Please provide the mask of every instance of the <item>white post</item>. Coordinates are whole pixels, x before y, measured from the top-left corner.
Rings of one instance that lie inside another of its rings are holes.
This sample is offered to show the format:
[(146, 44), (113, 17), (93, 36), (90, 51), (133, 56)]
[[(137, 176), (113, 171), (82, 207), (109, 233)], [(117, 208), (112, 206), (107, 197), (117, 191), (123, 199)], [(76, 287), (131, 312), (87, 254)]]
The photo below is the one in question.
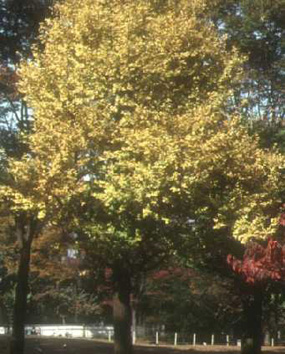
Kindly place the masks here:
[(111, 331), (108, 331), (108, 341), (111, 342)]
[(211, 345), (214, 345), (214, 334), (212, 334), (211, 337)]
[(226, 338), (226, 345), (229, 346), (229, 335), (227, 335)]
[(274, 347), (274, 338), (271, 338), (271, 346)]
[(136, 333), (134, 330), (132, 333), (132, 343), (135, 344), (136, 342)]
[(277, 338), (280, 339), (281, 339), (281, 331), (278, 331), (277, 334)]
[(157, 331), (156, 333), (156, 345), (160, 344), (159, 343), (159, 335)]
[(196, 344), (196, 333), (194, 333), (193, 336), (193, 346), (197, 345)]
[(177, 346), (177, 333), (175, 333), (174, 338), (174, 346)]

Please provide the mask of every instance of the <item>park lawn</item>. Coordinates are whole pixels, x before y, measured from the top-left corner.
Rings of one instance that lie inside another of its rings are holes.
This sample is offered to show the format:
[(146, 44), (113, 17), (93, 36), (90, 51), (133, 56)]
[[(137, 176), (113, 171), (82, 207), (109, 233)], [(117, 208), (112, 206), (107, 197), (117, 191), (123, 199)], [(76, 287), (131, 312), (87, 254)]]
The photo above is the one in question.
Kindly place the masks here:
[[(112, 344), (102, 341), (78, 339), (35, 337), (27, 338), (25, 354), (103, 354), (113, 354), (113, 349)], [(185, 354), (183, 353), (191, 354), (208, 354), (212, 353), (219, 354), (228, 354), (239, 353), (239, 347), (213, 346), (180, 346), (174, 347), (147, 345), (136, 345), (135, 347), (134, 354)], [(9, 338), (0, 335), (0, 354), (9, 354), (8, 349)], [(277, 354), (285, 351), (285, 347), (280, 347), (270, 348), (263, 348), (264, 354)]]

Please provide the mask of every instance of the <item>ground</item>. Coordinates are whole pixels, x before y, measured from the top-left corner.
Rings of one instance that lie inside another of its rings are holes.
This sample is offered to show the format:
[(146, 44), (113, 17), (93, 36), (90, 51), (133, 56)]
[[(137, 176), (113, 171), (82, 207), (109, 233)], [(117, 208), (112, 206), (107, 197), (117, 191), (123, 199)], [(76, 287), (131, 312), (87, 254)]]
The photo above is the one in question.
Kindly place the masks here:
[[(60, 338), (37, 338), (28, 338), (26, 346), (25, 354), (95, 354), (111, 354), (113, 353), (111, 344), (103, 342), (91, 340), (70, 339)], [(160, 347), (152, 346), (142, 346), (136, 345), (135, 347), (134, 354), (208, 354), (212, 353), (219, 354), (228, 354), (239, 353), (239, 347), (214, 346), (212, 347), (194, 346), (167, 347), (159, 346)], [(7, 347), (8, 339), (2, 336), (0, 339), (0, 354), (8, 354), (8, 349)], [(274, 348), (264, 348), (264, 354), (277, 354), (285, 351), (285, 347), (276, 347)]]

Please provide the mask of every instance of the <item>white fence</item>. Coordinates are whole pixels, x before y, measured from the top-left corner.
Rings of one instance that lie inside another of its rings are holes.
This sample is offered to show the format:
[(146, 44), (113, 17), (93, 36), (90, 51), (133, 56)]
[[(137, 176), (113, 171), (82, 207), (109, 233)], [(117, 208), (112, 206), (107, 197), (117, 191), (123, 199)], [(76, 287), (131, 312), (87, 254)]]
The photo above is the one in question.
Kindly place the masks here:
[[(33, 325), (25, 325), (25, 331), (26, 335), (32, 335), (32, 334), (44, 336), (68, 337), (81, 338), (99, 338), (111, 340), (114, 331), (112, 326), (104, 326), (74, 325), (43, 325), (35, 324)], [(8, 327), (0, 327), (0, 334), (8, 334)]]
[[(133, 344), (141, 342), (159, 345), (161, 344), (178, 345), (201, 345), (212, 346), (214, 345), (241, 346), (241, 339), (224, 333), (220, 334), (212, 334), (186, 333), (166, 333), (164, 330), (158, 331), (153, 328), (141, 327), (138, 326), (136, 331), (132, 331)], [(32, 325), (25, 325), (25, 331), (26, 335), (33, 335), (78, 338), (90, 338), (107, 340), (110, 342), (113, 340), (114, 330), (113, 326), (80, 325), (49, 325), (36, 324)], [(284, 345), (285, 341), (284, 334), (278, 331), (276, 339), (270, 337), (269, 332), (265, 337), (265, 345), (269, 345), (273, 346), (278, 345)], [(1, 326), (0, 329), (0, 335), (9, 334), (8, 327)]]

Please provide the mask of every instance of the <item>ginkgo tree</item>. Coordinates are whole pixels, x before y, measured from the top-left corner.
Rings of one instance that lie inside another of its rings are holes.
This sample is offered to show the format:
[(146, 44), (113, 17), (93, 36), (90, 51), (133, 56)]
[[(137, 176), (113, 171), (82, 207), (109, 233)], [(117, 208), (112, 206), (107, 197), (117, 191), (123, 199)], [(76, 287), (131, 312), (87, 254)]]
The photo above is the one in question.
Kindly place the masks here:
[[(267, 152), (260, 150), (256, 137), (250, 137), (238, 118), (227, 114), (227, 103), (231, 94), (231, 89), (242, 76), (241, 66), (243, 59), (235, 50), (228, 51), (224, 38), (220, 38), (206, 15), (206, 3), (202, 0), (139, 0), (135, 2), (128, 0), (67, 0), (54, 7), (54, 16), (42, 26), (39, 46), (33, 48), (34, 59), (22, 65), (20, 70), (21, 80), (20, 88), (34, 114), (34, 131), (29, 140), (37, 181), (36, 192), (46, 201), (73, 218), (70, 227), (84, 235), (84, 244), (90, 257), (111, 268), (114, 290), (115, 354), (128, 354), (132, 352), (130, 328), (131, 322), (130, 295), (136, 278), (140, 272), (150, 269), (187, 246), (192, 234), (200, 227), (208, 227), (212, 236), (231, 235), (244, 242), (253, 237), (264, 237), (275, 232), (281, 200), (283, 158), (277, 151)], [(16, 166), (25, 170), (27, 159)], [(195, 231), (189, 223), (195, 221)]]

